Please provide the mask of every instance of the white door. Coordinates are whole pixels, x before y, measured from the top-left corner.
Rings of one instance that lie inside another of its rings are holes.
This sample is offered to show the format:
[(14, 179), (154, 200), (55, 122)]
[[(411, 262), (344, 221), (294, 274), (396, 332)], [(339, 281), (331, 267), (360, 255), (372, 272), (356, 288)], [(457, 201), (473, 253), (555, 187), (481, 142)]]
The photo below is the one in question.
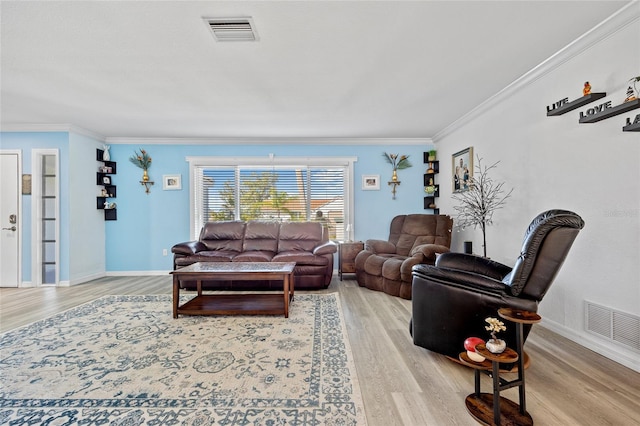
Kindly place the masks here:
[(0, 153), (0, 274), (0, 286), (5, 287), (18, 287), (19, 275), (19, 231), (20, 227), (18, 221), (20, 217), (19, 206), (19, 186), (20, 173), (19, 164), (19, 155), (16, 153)]

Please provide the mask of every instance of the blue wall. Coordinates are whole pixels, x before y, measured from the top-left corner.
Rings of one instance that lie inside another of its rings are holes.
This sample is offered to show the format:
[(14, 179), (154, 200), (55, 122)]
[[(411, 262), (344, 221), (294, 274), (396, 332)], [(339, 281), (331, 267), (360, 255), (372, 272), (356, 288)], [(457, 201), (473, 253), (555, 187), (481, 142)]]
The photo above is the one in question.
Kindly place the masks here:
[[(110, 145), (111, 160), (117, 162), (117, 174), (111, 178), (117, 189), (118, 220), (105, 222), (106, 258), (106, 272), (147, 271), (163, 271), (172, 269), (171, 247), (178, 242), (190, 240), (189, 175), (187, 156), (262, 156), (267, 157), (271, 152), (277, 157), (314, 157), (358, 157), (354, 170), (354, 239), (387, 238), (390, 220), (397, 214), (423, 213), (423, 174), (426, 168), (422, 161), (422, 152), (433, 148), (431, 144), (418, 145), (414, 143), (402, 145), (221, 145), (174, 145), (160, 144), (138, 145), (118, 144)], [(69, 206), (68, 171), (73, 165), (69, 164), (69, 133), (63, 132), (19, 133), (2, 133), (0, 149), (23, 149), (23, 173), (31, 173), (31, 150), (38, 148), (56, 148), (60, 149), (61, 195), (61, 280), (69, 280), (69, 225)], [(31, 196), (23, 196), (23, 280), (29, 281), (31, 276)], [(414, 167), (398, 171), (402, 183), (398, 188), (396, 200), (392, 200), (391, 190), (385, 183), (391, 178), (391, 167), (381, 155), (386, 152), (409, 155)], [(139, 148), (146, 149), (154, 160), (148, 174), (155, 183), (148, 195), (139, 183), (143, 171), (129, 162), (128, 158)], [(381, 191), (361, 191), (361, 178), (363, 174), (379, 174), (381, 179)], [(182, 174), (182, 190), (162, 191), (162, 174)], [(97, 185), (94, 192), (73, 195), (95, 200)], [(167, 249), (169, 253), (163, 257), (163, 249)], [(95, 162), (95, 156), (86, 160)], [(93, 175), (86, 179), (96, 179)]]
[[(357, 157), (354, 169), (355, 209), (355, 239), (388, 238), (389, 222), (396, 214), (423, 213), (423, 174), (426, 168), (422, 162), (422, 152), (432, 147), (415, 145), (378, 146), (351, 145), (241, 145), (111, 145), (112, 161), (118, 161), (118, 174), (112, 179), (117, 186), (118, 221), (107, 222), (106, 232), (107, 260), (106, 271), (123, 271), (168, 270), (172, 268), (171, 247), (178, 242), (190, 240), (189, 175), (187, 156), (267, 156), (272, 153), (277, 157), (291, 156), (296, 157), (314, 156)], [(401, 182), (396, 201), (392, 201), (391, 190), (385, 183), (391, 176), (391, 167), (381, 155), (384, 151), (409, 155), (414, 167), (398, 171)], [(146, 149), (153, 159), (153, 165), (149, 170), (150, 178), (156, 182), (149, 194), (145, 194), (142, 186), (138, 183), (143, 171), (127, 161), (136, 149)], [(380, 191), (361, 191), (361, 174), (380, 174), (382, 183)], [(166, 174), (182, 174), (182, 191), (162, 191), (162, 177)], [(166, 257), (162, 255), (163, 248), (170, 252)]]

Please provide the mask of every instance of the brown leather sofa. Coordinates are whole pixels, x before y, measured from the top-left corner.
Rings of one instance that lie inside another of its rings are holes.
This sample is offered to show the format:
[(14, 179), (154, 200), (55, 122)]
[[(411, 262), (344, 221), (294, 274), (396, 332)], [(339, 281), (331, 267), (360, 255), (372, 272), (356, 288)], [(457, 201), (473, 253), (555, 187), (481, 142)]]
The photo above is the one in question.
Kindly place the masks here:
[(392, 220), (390, 227), (390, 233), (388, 241), (370, 239), (365, 242), (364, 250), (357, 254), (355, 261), (356, 278), (359, 285), (377, 291), (382, 291), (388, 294), (406, 299), (411, 299), (412, 293), (412, 266), (419, 264), (433, 264), (436, 258), (436, 254), (449, 252), (451, 241), (451, 232), (454, 221), (447, 215), (409, 214), (397, 216)]
[[(497, 311), (503, 307), (537, 312), (539, 304), (552, 284), (584, 222), (580, 216), (572, 212), (563, 210), (549, 210), (538, 215), (531, 223), (526, 231), (522, 247), (513, 267), (475, 255), (459, 253), (446, 253), (439, 257), (435, 266), (419, 265), (413, 269), (413, 286), (412, 317), (410, 328), (414, 343), (431, 351), (449, 356), (457, 359), (466, 338), (474, 336), (486, 340), (490, 337), (485, 328), (485, 318), (490, 317), (500, 318)], [(508, 347), (516, 348), (516, 328), (512, 322), (504, 321), (508, 329), (498, 336), (505, 340)], [(532, 326), (524, 325), (523, 344)]]
[[(317, 222), (231, 221), (207, 222), (201, 230), (198, 240), (176, 244), (171, 248), (174, 255), (174, 270), (198, 262), (296, 262), (294, 273), (296, 289), (323, 289), (328, 287), (331, 281), (334, 265), (333, 256), (338, 246), (323, 232), (322, 224)], [(203, 289), (282, 289), (282, 282), (248, 281), (203, 281)], [(195, 282), (184, 281), (180, 284), (185, 288), (195, 288)]]

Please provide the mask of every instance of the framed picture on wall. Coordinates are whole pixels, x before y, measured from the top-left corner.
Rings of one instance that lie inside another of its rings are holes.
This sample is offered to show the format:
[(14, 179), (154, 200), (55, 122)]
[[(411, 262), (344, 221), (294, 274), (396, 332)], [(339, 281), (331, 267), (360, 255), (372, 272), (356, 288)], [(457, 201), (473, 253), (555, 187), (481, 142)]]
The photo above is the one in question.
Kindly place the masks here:
[(180, 190), (181, 188), (181, 176), (182, 175), (179, 174), (175, 175), (163, 175), (163, 190)]
[(469, 147), (452, 155), (452, 174), (453, 192), (462, 192), (468, 190), (473, 176), (473, 147)]
[(380, 175), (362, 175), (362, 190), (380, 190)]

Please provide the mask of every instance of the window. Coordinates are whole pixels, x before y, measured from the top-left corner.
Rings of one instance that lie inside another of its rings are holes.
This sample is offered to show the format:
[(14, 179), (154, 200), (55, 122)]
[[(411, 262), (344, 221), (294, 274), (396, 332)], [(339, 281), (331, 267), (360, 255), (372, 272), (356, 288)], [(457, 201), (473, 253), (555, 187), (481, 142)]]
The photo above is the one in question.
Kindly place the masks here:
[(262, 158), (256, 159), (194, 157), (186, 159), (190, 162), (192, 205), (192, 235), (196, 238), (204, 223), (208, 221), (235, 220), (322, 221), (330, 239), (344, 240), (346, 223), (351, 223), (352, 211), (351, 179), (354, 158), (286, 158), (269, 160)]

